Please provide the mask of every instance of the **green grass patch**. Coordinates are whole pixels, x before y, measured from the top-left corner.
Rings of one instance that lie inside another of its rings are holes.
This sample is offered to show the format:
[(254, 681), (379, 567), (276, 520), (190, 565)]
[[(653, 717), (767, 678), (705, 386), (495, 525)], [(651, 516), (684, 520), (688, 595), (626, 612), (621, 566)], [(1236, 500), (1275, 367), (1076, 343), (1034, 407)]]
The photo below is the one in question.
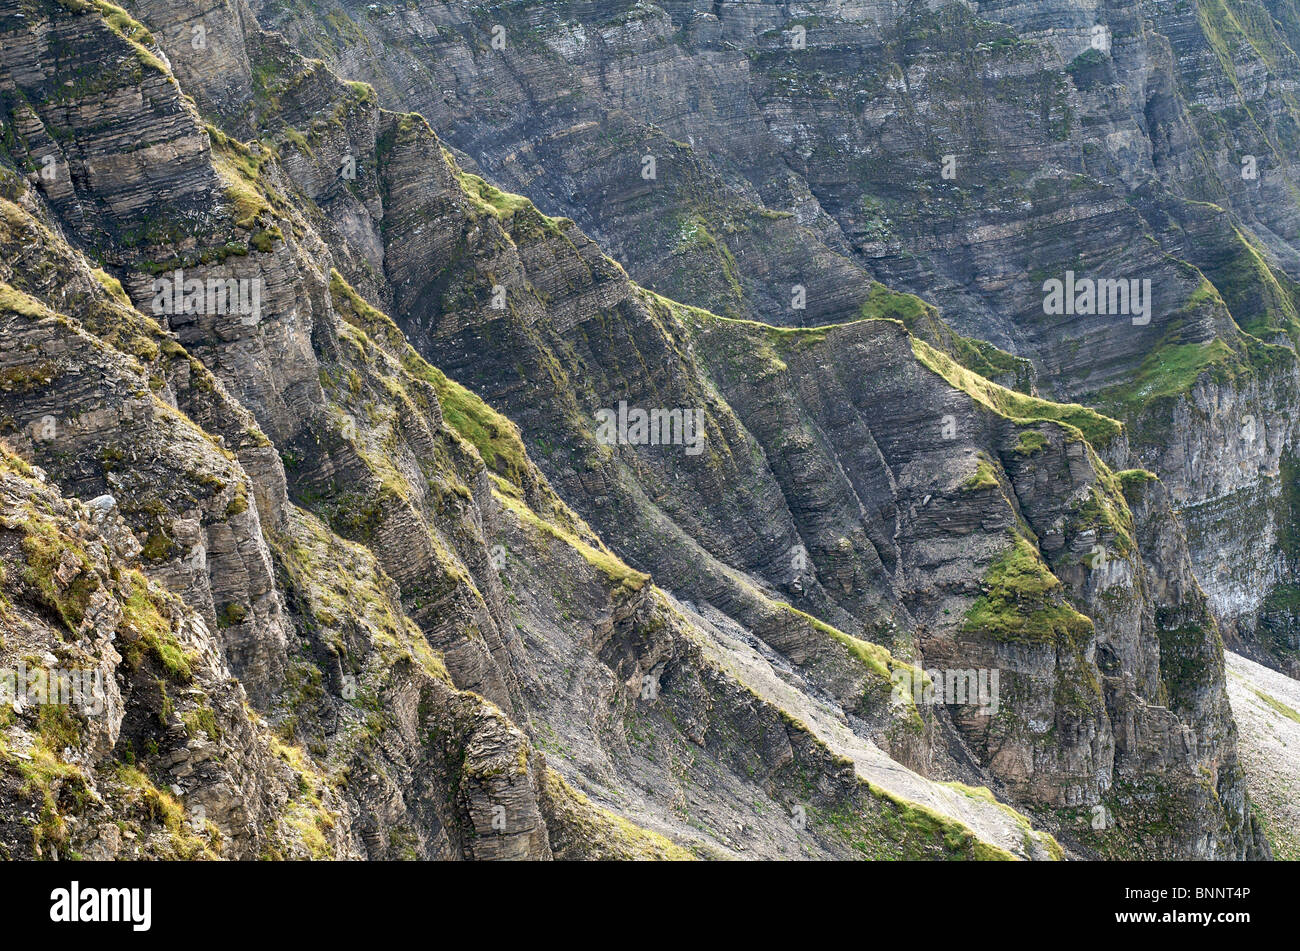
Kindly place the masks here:
[(523, 502), (495, 489), (494, 496), (500, 504), (512, 511), (526, 524), (570, 546), (590, 564), (617, 585), (630, 591), (638, 591), (650, 581), (650, 576), (634, 570), (625, 564), (616, 556), (604, 549), (598, 549), (539, 516)]
[(1152, 483), (1158, 482), (1159, 478), (1156, 474), (1148, 470), (1140, 468), (1119, 470), (1115, 475), (1126, 495), (1130, 491)]
[(986, 592), (977, 599), (965, 616), (963, 626), (965, 632), (987, 636), (999, 641), (1029, 644), (1069, 643), (1076, 646), (1087, 641), (1093, 633), (1092, 621), (1065, 602), (1062, 583), (1051, 572), (1035, 547), (1019, 534), (1012, 533), (1013, 544), (991, 564), (984, 581)]
[(979, 458), (977, 465), (976, 472), (961, 484), (961, 492), (971, 492), (997, 488), (999, 484), (995, 471), (987, 459)]
[(1042, 433), (1035, 430), (1024, 430), (1019, 433), (1018, 444), (1013, 451), (1016, 455), (1028, 457), (1044, 450), (1047, 445), (1047, 439)]
[(860, 308), (860, 317), (867, 319), (891, 319), (900, 321), (914, 334), (948, 355), (963, 367), (989, 379), (1009, 379), (1015, 381), (1014, 390), (1028, 392), (1033, 377), (1032, 362), (1006, 352), (985, 341), (960, 335), (941, 319), (938, 310), (915, 295), (894, 291), (877, 281), (872, 286), (867, 299)]
[(1282, 703), (1271, 696), (1252, 687), (1251, 689), (1254, 694), (1272, 710), (1285, 718), (1300, 724), (1300, 713), (1286, 704)]
[(146, 577), (136, 569), (131, 569), (124, 580), (128, 588), (128, 595), (122, 602), (122, 614), (118, 630), (125, 647), (127, 661), (138, 667), (146, 654), (156, 660), (170, 678), (178, 682), (188, 682), (192, 677), (194, 660), (182, 646), (173, 631), (170, 616), (171, 611), (162, 596), (152, 591)]
[(489, 469), (517, 485), (523, 485), (528, 466), (525, 447), (518, 429), (508, 418), (493, 409), (479, 397), (432, 366), (412, 348), (392, 319), (365, 301), (336, 271), (332, 271), (330, 287), (335, 305), (344, 319), (381, 343), (399, 359), (404, 370), (413, 377), (432, 386), (440, 403), (444, 419), (458, 434), (474, 447)]
[(1207, 306), (1226, 310), (1226, 304), (1213, 284), (1204, 279), (1171, 321), (1163, 339), (1147, 354), (1131, 381), (1107, 388), (1096, 395), (1096, 403), (1107, 412), (1136, 424), (1141, 416), (1149, 416), (1148, 425), (1138, 427), (1137, 438), (1147, 440), (1163, 440), (1163, 432), (1156, 432), (1150, 423), (1161, 414), (1161, 408), (1188, 392), (1204, 373), (1216, 384), (1225, 385), (1256, 374), (1275, 372), (1294, 362), (1294, 354), (1289, 348), (1267, 343), (1252, 336), (1242, 335), (1230, 342), (1221, 337), (1200, 341), (1187, 341), (1182, 339), (1188, 325), (1186, 320), (1196, 309)]
[(695, 859), (693, 855), (662, 835), (638, 826), (626, 819), (597, 806), (563, 779), (558, 772), (548, 766), (540, 776), (542, 791), (548, 810), (547, 823), (551, 836), (551, 843), (557, 859), (686, 861)]
[[(101, 581), (80, 544), (60, 531), (50, 522), (30, 510), (23, 526), (24, 535), (21, 545), (26, 563), (21, 576), (33, 592), (37, 601), (56, 615), (70, 633), (76, 633), (84, 619), (91, 596), (101, 587)], [(58, 580), (59, 573), (68, 578), (66, 585)], [(76, 573), (68, 577), (70, 570)]]
[(1018, 422), (1026, 423), (1041, 420), (1053, 421), (1068, 427), (1096, 446), (1106, 446), (1123, 432), (1124, 428), (1120, 422), (1079, 404), (1051, 402), (1003, 387), (964, 367), (947, 354), (913, 335), (911, 342), (914, 354), (922, 364), (987, 408)]
[(284, 199), (263, 179), (262, 167), (272, 157), (268, 151), (256, 152), (212, 126), (206, 126), (211, 142), (212, 165), (222, 183), (238, 227), (248, 230), (258, 230), (263, 245), (267, 245), (273, 236), (279, 236), (279, 232), (257, 229), (259, 220), (273, 216), (277, 207), (285, 207)]
[(13, 287), (7, 283), (0, 281), (0, 313), (16, 313), (26, 317), (39, 318), (52, 315), (51, 311), (37, 299)]
[(444, 150), (444, 157), (452, 169), (463, 191), (475, 209), (483, 214), (489, 215), (508, 225), (517, 218), (516, 224), (523, 226), (526, 231), (536, 230), (558, 235), (560, 231), (560, 219), (551, 218), (538, 211), (530, 200), (523, 196), (503, 191), (479, 177), (460, 168), (452, 155)]

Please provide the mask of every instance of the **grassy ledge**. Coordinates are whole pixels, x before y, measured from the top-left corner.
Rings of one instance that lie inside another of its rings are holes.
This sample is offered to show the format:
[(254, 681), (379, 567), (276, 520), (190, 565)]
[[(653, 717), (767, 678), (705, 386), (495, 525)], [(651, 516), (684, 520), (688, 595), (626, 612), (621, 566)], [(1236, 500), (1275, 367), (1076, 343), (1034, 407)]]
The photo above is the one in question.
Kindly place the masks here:
[(992, 411), (1020, 423), (1044, 420), (1056, 422), (1070, 428), (1095, 446), (1106, 447), (1124, 432), (1123, 423), (1079, 404), (1052, 402), (1011, 390), (990, 381), (957, 363), (953, 358), (913, 335), (911, 341), (913, 352), (921, 363), (949, 383)]

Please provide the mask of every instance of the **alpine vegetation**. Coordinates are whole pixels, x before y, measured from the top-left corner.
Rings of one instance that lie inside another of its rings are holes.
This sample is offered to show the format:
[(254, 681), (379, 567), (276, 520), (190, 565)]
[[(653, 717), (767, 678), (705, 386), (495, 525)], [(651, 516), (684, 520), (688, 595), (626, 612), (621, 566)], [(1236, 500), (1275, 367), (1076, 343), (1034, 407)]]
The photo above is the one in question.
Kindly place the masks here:
[[(1261, 860), (1300, 857), (1300, 305), (1300, 20), (1291, 3), (1233, 0), (1127, 4), (935, 3), (441, 3), (11, 0), (0, 27), (0, 860), (172, 861), (829, 860)], [(152, 931), (190, 908), (158, 889)]]

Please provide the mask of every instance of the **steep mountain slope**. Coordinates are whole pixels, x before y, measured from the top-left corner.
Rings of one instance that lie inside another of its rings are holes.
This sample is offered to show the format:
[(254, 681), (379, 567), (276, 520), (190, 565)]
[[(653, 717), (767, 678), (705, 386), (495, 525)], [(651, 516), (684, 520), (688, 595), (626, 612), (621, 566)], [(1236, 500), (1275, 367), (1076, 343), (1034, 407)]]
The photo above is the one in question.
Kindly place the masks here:
[[(684, 613), (620, 561), (556, 497), (525, 454), (512, 425), (420, 359), (329, 264), (332, 257), (275, 186), (279, 164), (210, 128), (204, 129), (146, 33), (120, 9), (32, 4), (5, 20), (5, 128), (37, 191), (11, 168), (5, 176), (3, 387), (6, 439), (40, 470), (8, 462), (18, 492), (24, 470), (124, 520), (117, 557), (84, 555), (64, 541), (6, 558), (5, 660), (94, 642), (130, 593), (116, 578), (141, 568), (181, 599), (134, 626), (160, 642), (172, 684), (148, 667), (147, 661), (94, 653), (120, 690), (143, 662), (142, 684), (106, 715), (49, 735), (46, 708), (20, 706), (6, 719), (7, 814), (36, 816), (41, 825), (16, 822), (5, 837), (10, 855), (129, 855), (86, 804), (108, 799), (119, 774), (142, 788), (151, 820), (178, 836), (202, 806), (187, 853), (499, 858), (702, 854), (1051, 856), (1052, 841), (998, 803), (923, 779), (847, 728), (833, 701), (793, 689), (747, 644)], [(818, 628), (820, 670), (875, 686), (883, 722), (922, 723), (914, 706), (889, 712), (889, 653)], [(246, 311), (161, 313), (151, 275), (254, 283), (261, 305)], [(226, 778), (208, 763), (234, 761), (257, 771), (268, 749), (307, 777)], [(104, 548), (82, 518), (75, 529), (53, 521), (61, 501), (34, 506), (29, 534), (63, 533)], [(197, 652), (243, 685), (229, 698), (198, 694)], [(664, 830), (680, 845), (596, 806), (583, 791)], [(61, 75), (95, 75), (93, 94), (80, 99)], [(42, 154), (56, 148), (61, 177), (41, 178)]]
[[(949, 3), (555, 3), (298, 4), (258, 0), (257, 16), (345, 75), (372, 83), (384, 107), (417, 110), (494, 181), (532, 197), (547, 213), (570, 216), (647, 287), (722, 315), (791, 326), (848, 320), (869, 299), (872, 277), (935, 302), (955, 328), (1032, 360), (1043, 393), (1096, 406), (1128, 424), (1131, 438), (1110, 462), (1153, 469), (1166, 481), (1187, 528), (1194, 565), (1217, 616), (1239, 647), (1294, 673), (1297, 653), (1292, 449), (1297, 405), (1296, 283), (1300, 278), (1300, 182), (1295, 165), (1298, 16), (1293, 3), (1258, 0), (1164, 0)], [(1045, 281), (1092, 280), (1151, 282), (1140, 306), (1121, 313), (1047, 312)], [(242, 99), (212, 103), (234, 122), (246, 116)], [(656, 160), (653, 180), (641, 174), (647, 156)]]
[[(1080, 856), (1265, 857), (1269, 849), (1249, 810), (1226, 693), (1220, 637), (1162, 482), (1143, 470), (1114, 471), (1101, 457), (1125, 458), (1124, 427), (1094, 411), (1001, 388), (962, 365), (1002, 356), (949, 333), (919, 302), (862, 278), (863, 319), (801, 332), (719, 316), (643, 290), (570, 220), (549, 217), (465, 170), (419, 115), (383, 111), (374, 92), (297, 53), (237, 3), (200, 14), (180, 2), (139, 8), (149, 29), (105, 2), (25, 0), (0, 18), (5, 159), (0, 413), (10, 447), (69, 497), (110, 496), (138, 550), (117, 555), (172, 591), (195, 621), (195, 642), (239, 678), (261, 740), (306, 775), (284, 833), (263, 801), (238, 836), (216, 818), (205, 847), (230, 856), (285, 853), (468, 858), (726, 855), (1050, 857), (1061, 852), (1047, 831)], [(221, 780), (191, 779), (176, 707), (140, 696), (121, 715), (138, 726), (95, 750), (92, 766), (110, 776), (130, 757), (145, 776), (201, 804)], [(7, 577), (41, 644), (88, 633), (85, 616), (51, 618), (80, 574), (45, 576), (31, 557)], [(600, 411), (622, 407), (678, 411), (700, 428), (654, 443), (601, 431)], [(1000, 674), (998, 702), (913, 696), (920, 668)], [(232, 284), (248, 307), (179, 306), (165, 281)], [(36, 745), (40, 724), (20, 715), (5, 749)], [(58, 775), (50, 810), (81, 820)], [(47, 850), (15, 829), (5, 844), (15, 855)]]
[(1229, 695), (1235, 716), (1242, 727), (1241, 751), (1253, 803), (1262, 814), (1276, 858), (1294, 860), (1300, 856), (1297, 839), (1294, 833), (1297, 807), (1295, 757), (1300, 743), (1300, 690), (1294, 680), (1230, 652), (1227, 656)]

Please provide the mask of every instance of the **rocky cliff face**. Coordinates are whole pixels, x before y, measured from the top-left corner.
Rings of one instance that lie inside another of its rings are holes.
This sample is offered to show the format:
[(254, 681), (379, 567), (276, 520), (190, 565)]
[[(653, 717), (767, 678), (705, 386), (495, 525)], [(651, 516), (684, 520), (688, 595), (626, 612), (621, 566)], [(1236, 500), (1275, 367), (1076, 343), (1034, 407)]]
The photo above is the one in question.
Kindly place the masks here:
[[(1132, 428), (1134, 457), (1110, 461), (1149, 467), (1166, 479), (1188, 529), (1193, 560), (1221, 623), (1240, 647), (1294, 672), (1293, 554), (1278, 526), (1291, 520), (1288, 483), (1277, 461), (1292, 454), (1296, 383), (1297, 194), (1294, 161), (1297, 14), (1292, 4), (1237, 0), (1146, 2), (776, 4), (772, 3), (322, 4), (308, 7), (262, 0), (257, 16), (346, 75), (372, 82), (383, 106), (417, 110), (495, 181), (532, 197), (546, 213), (570, 216), (647, 287), (719, 314), (785, 325), (824, 325), (861, 313), (873, 277), (936, 302), (956, 329), (1031, 359), (1044, 394), (1101, 406)], [(1044, 313), (1044, 282), (1069, 272), (1096, 280), (1151, 282), (1143, 313)]]
[[(109, 713), (53, 723), (44, 706), (4, 714), (2, 795), (16, 804), (0, 844), (13, 855), (175, 854), (505, 858), (752, 856), (1058, 857), (1132, 855), (1252, 859), (1270, 854), (1247, 802), (1216, 622), (1174, 508), (1202, 472), (1260, 458), (1233, 488), (1248, 494), (1284, 462), (1289, 352), (1244, 333), (1197, 267), (1135, 244), (1186, 298), (1181, 318), (1161, 314), (1159, 328), (1209, 334), (1241, 364), (1230, 380), (1196, 376), (1204, 412), (1185, 425), (1209, 444), (1235, 392), (1260, 403), (1265, 449), (1190, 455), (1186, 482), (1121, 467), (1142, 456), (1144, 429), (1025, 393), (1055, 358), (1027, 362), (955, 333), (924, 303), (876, 282), (851, 234), (798, 174), (773, 191), (745, 186), (746, 167), (706, 158), (639, 118), (565, 93), (558, 74), (511, 72), (514, 91), (549, 90), (525, 110), (503, 99), (491, 121), (553, 151), (490, 164), (500, 142), (419, 100), (427, 115), (382, 109), (404, 56), (461, 72), (460, 89), (489, 51), (421, 46), (468, 35), (442, 7), (380, 12), (404, 24), (381, 76), (345, 17), (310, 44), (292, 12), (153, 1), (125, 11), (104, 2), (27, 0), (0, 15), (0, 102), (4, 127), (0, 395), (7, 532), (3, 658), (94, 665), (111, 685)], [(634, 57), (674, 36), (668, 10), (644, 5), (591, 34)], [(726, 9), (687, 18), (720, 83), (735, 70)], [(586, 56), (588, 39), (557, 46), (549, 13), (535, 25), (528, 63)], [(485, 180), (532, 166), (529, 191), (579, 219), (556, 218)], [(627, 428), (628, 409), (661, 412), (658, 440)], [(944, 695), (951, 672), (986, 678), (984, 695)], [(135, 808), (143, 816), (121, 842), (103, 824)], [(777, 314), (801, 280), (812, 315)], [(684, 304), (635, 284), (606, 248)], [(735, 139), (771, 134), (737, 121)]]

